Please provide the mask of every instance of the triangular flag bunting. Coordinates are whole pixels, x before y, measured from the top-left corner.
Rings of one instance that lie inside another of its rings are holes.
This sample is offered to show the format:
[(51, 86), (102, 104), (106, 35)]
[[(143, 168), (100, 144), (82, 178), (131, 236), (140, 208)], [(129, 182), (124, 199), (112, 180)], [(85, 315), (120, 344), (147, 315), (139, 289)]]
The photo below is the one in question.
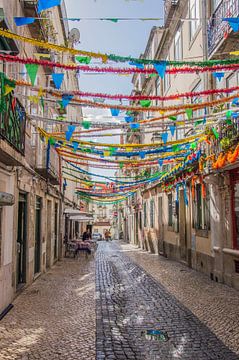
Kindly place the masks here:
[(160, 62), (162, 63), (156, 63), (155, 62), (154, 67), (160, 77), (163, 79), (165, 75), (166, 71), (167, 62), (165, 61)]
[(140, 105), (143, 107), (150, 107), (151, 103), (151, 101), (149, 100), (140, 100)]
[(35, 22), (35, 18), (33, 17), (14, 17), (14, 19), (16, 26), (22, 26), (34, 23)]
[(62, 73), (53, 73), (52, 75), (52, 79), (54, 83), (56, 88), (59, 89), (60, 89), (61, 86), (64, 78), (64, 74)]
[(168, 137), (168, 133), (166, 132), (161, 134), (163, 142), (165, 143), (163, 144), (166, 144)]
[(61, 0), (38, 0), (38, 4), (37, 11), (39, 13), (44, 10), (46, 10), (52, 7), (57, 6), (61, 4)]
[(69, 104), (73, 97), (73, 95), (65, 94), (63, 94), (62, 97), (62, 105), (64, 109), (68, 104)]
[(4, 96), (6, 96), (7, 95), (15, 89), (15, 87), (10, 86), (7, 84), (5, 85), (5, 89)]
[(76, 56), (75, 59), (77, 62), (85, 64), (89, 64), (91, 61), (91, 57)]
[(169, 126), (170, 131), (172, 136), (174, 136), (175, 130), (176, 130), (176, 126), (172, 125), (173, 126)]
[(88, 121), (84, 121), (83, 120), (82, 125), (84, 129), (89, 129), (91, 127), (91, 123)]
[(137, 62), (130, 61), (129, 64), (130, 65), (137, 67), (139, 69), (144, 69), (144, 65), (140, 63), (135, 63)]
[(223, 21), (227, 21), (230, 26), (233, 30), (234, 32), (238, 32), (239, 30), (239, 18), (222, 18)]
[(219, 80), (219, 83), (222, 79), (223, 78), (224, 78), (225, 73), (223, 72), (214, 72), (213, 75), (215, 78)]
[(125, 120), (127, 123), (133, 122), (134, 118), (129, 116), (127, 116), (126, 115)]
[(213, 128), (211, 129), (216, 139), (220, 138), (219, 137), (219, 134), (215, 128)]
[(113, 116), (118, 116), (120, 112), (120, 110), (118, 109), (112, 109), (114, 108), (110, 109), (112, 117)]
[(31, 81), (31, 84), (34, 85), (35, 83), (36, 78), (39, 66), (38, 64), (25, 64), (26, 69), (29, 77)]
[(187, 115), (189, 121), (192, 117), (193, 111), (191, 108), (190, 108), (189, 108), (185, 110), (185, 111)]

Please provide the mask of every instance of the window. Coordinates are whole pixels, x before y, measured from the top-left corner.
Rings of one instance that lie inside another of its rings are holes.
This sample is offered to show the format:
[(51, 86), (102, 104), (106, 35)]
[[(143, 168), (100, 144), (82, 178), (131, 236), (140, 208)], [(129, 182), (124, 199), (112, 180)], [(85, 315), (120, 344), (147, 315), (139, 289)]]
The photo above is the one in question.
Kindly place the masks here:
[(192, 40), (195, 35), (198, 28), (200, 24), (200, 1), (198, 0), (190, 0), (190, 4), (189, 15), (190, 20), (191, 20), (189, 24), (190, 24), (190, 41), (192, 41)]
[(140, 212), (139, 215), (139, 227), (141, 231), (142, 229), (142, 212)]
[(150, 227), (153, 228), (154, 226), (154, 201), (155, 200), (151, 199), (150, 204)]
[(212, 12), (214, 12), (218, 6), (222, 1), (223, 0), (212, 0)]
[(182, 35), (181, 26), (177, 31), (174, 40), (174, 57), (176, 61), (178, 61), (182, 60)]
[(206, 190), (206, 197), (204, 198), (203, 199), (202, 186), (201, 184), (197, 184), (196, 187), (195, 195), (194, 208), (194, 228), (200, 230), (210, 230), (210, 207), (209, 192), (207, 188)]
[(144, 206), (144, 227), (148, 226), (147, 225), (147, 204), (145, 201)]
[(168, 194), (168, 226), (172, 227), (173, 225), (173, 201), (172, 194)]

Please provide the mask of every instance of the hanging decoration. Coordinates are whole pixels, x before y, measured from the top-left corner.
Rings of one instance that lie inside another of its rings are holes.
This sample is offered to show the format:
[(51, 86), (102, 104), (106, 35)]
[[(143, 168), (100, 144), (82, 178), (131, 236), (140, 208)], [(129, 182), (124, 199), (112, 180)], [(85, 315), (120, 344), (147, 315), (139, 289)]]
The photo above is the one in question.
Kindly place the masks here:
[[(35, 39), (19, 35), (12, 32), (4, 29), (0, 29), (0, 36), (8, 38), (17, 40), (23, 42), (29, 43), (37, 47), (53, 50), (60, 52), (70, 53), (74, 55), (81, 55), (94, 58), (101, 59), (104, 64), (109, 60), (116, 62), (127, 62), (132, 61), (141, 64), (149, 65), (162, 64), (162, 60), (154, 60), (139, 58), (134, 58), (127, 56), (119, 56), (112, 54), (107, 54), (99, 53), (76, 49), (58, 45), (40, 40)], [(166, 61), (166, 65), (168, 66), (172, 65), (177, 66), (182, 66), (186, 65), (193, 66), (206, 66), (228, 64), (235, 64), (235, 59), (226, 59), (222, 60), (221, 59), (217, 60), (195, 61)], [(228, 54), (236, 55), (238, 52), (231, 52)]]

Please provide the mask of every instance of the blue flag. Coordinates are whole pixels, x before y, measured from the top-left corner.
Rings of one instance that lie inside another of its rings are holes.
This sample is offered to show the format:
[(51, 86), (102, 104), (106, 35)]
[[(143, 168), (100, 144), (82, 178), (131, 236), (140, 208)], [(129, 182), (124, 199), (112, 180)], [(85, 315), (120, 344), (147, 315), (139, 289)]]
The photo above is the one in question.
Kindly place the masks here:
[(126, 116), (125, 119), (126, 122), (128, 123), (133, 122), (134, 118), (130, 116)]
[(64, 108), (69, 104), (73, 97), (73, 95), (65, 94), (63, 94), (62, 97), (62, 104)]
[(111, 111), (111, 115), (114, 116), (118, 116), (120, 112), (120, 110), (118, 109), (112, 109), (114, 108), (110, 109)]
[(234, 32), (238, 32), (239, 30), (239, 18), (224, 18), (221, 20), (226, 21), (227, 21), (230, 26), (233, 30)]
[(166, 132), (167, 133), (163, 133), (161, 134), (163, 142), (165, 143), (163, 144), (166, 144), (168, 137), (168, 133)]
[(130, 123), (130, 128), (133, 129), (139, 129), (140, 125), (139, 123)]
[(159, 166), (162, 166), (163, 164), (163, 159), (159, 159), (158, 162)]
[(143, 159), (145, 158), (145, 152), (139, 152), (140, 158)]
[(57, 6), (61, 4), (61, 0), (38, 0), (38, 4), (37, 11), (39, 13), (44, 10), (46, 10), (52, 7)]
[(61, 86), (64, 78), (64, 74), (62, 73), (53, 73), (52, 75), (52, 79), (54, 83), (56, 88), (59, 89), (60, 89)]
[(16, 26), (22, 26), (34, 23), (35, 22), (35, 18), (31, 17), (14, 17), (14, 19)]
[(160, 77), (163, 79), (165, 75), (166, 71), (167, 62), (165, 61), (161, 61), (161, 63), (156, 63), (155, 62), (154, 67)]
[(139, 69), (144, 69), (144, 65), (143, 64), (131, 61), (130, 60), (129, 65), (131, 65), (137, 67)]
[(213, 76), (219, 80), (219, 83), (223, 77), (224, 78), (225, 73), (223, 72), (215, 72), (214, 71)]
[(171, 125), (173, 126), (169, 126), (170, 131), (172, 136), (174, 136), (175, 131), (176, 127), (177, 126)]

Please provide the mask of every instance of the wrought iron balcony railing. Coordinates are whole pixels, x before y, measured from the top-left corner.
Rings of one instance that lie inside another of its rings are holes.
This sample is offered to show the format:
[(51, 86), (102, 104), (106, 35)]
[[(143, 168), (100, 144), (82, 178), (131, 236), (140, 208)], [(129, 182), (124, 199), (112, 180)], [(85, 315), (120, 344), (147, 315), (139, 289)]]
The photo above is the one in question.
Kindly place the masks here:
[[(59, 185), (60, 181), (60, 173), (59, 156), (55, 149), (48, 143), (48, 147), (43, 150), (43, 157), (37, 156), (36, 163), (36, 169), (39, 174), (50, 181), (53, 185)], [(40, 150), (36, 148), (36, 152)]]
[(25, 154), (25, 139), (26, 117), (26, 113), (24, 108), (18, 99), (14, 97), (11, 93), (5, 96), (4, 94), (5, 90), (4, 82), (6, 78), (2, 73), (0, 76), (1, 87), (0, 112), (0, 138), (5, 140), (17, 151), (23, 155)]
[(230, 27), (227, 22), (222, 20), (223, 18), (232, 17), (239, 17), (239, 0), (223, 0), (218, 6), (212, 15), (209, 21), (207, 30), (208, 36), (208, 56), (211, 56), (223, 39), (227, 40), (226, 39), (230, 30)]

